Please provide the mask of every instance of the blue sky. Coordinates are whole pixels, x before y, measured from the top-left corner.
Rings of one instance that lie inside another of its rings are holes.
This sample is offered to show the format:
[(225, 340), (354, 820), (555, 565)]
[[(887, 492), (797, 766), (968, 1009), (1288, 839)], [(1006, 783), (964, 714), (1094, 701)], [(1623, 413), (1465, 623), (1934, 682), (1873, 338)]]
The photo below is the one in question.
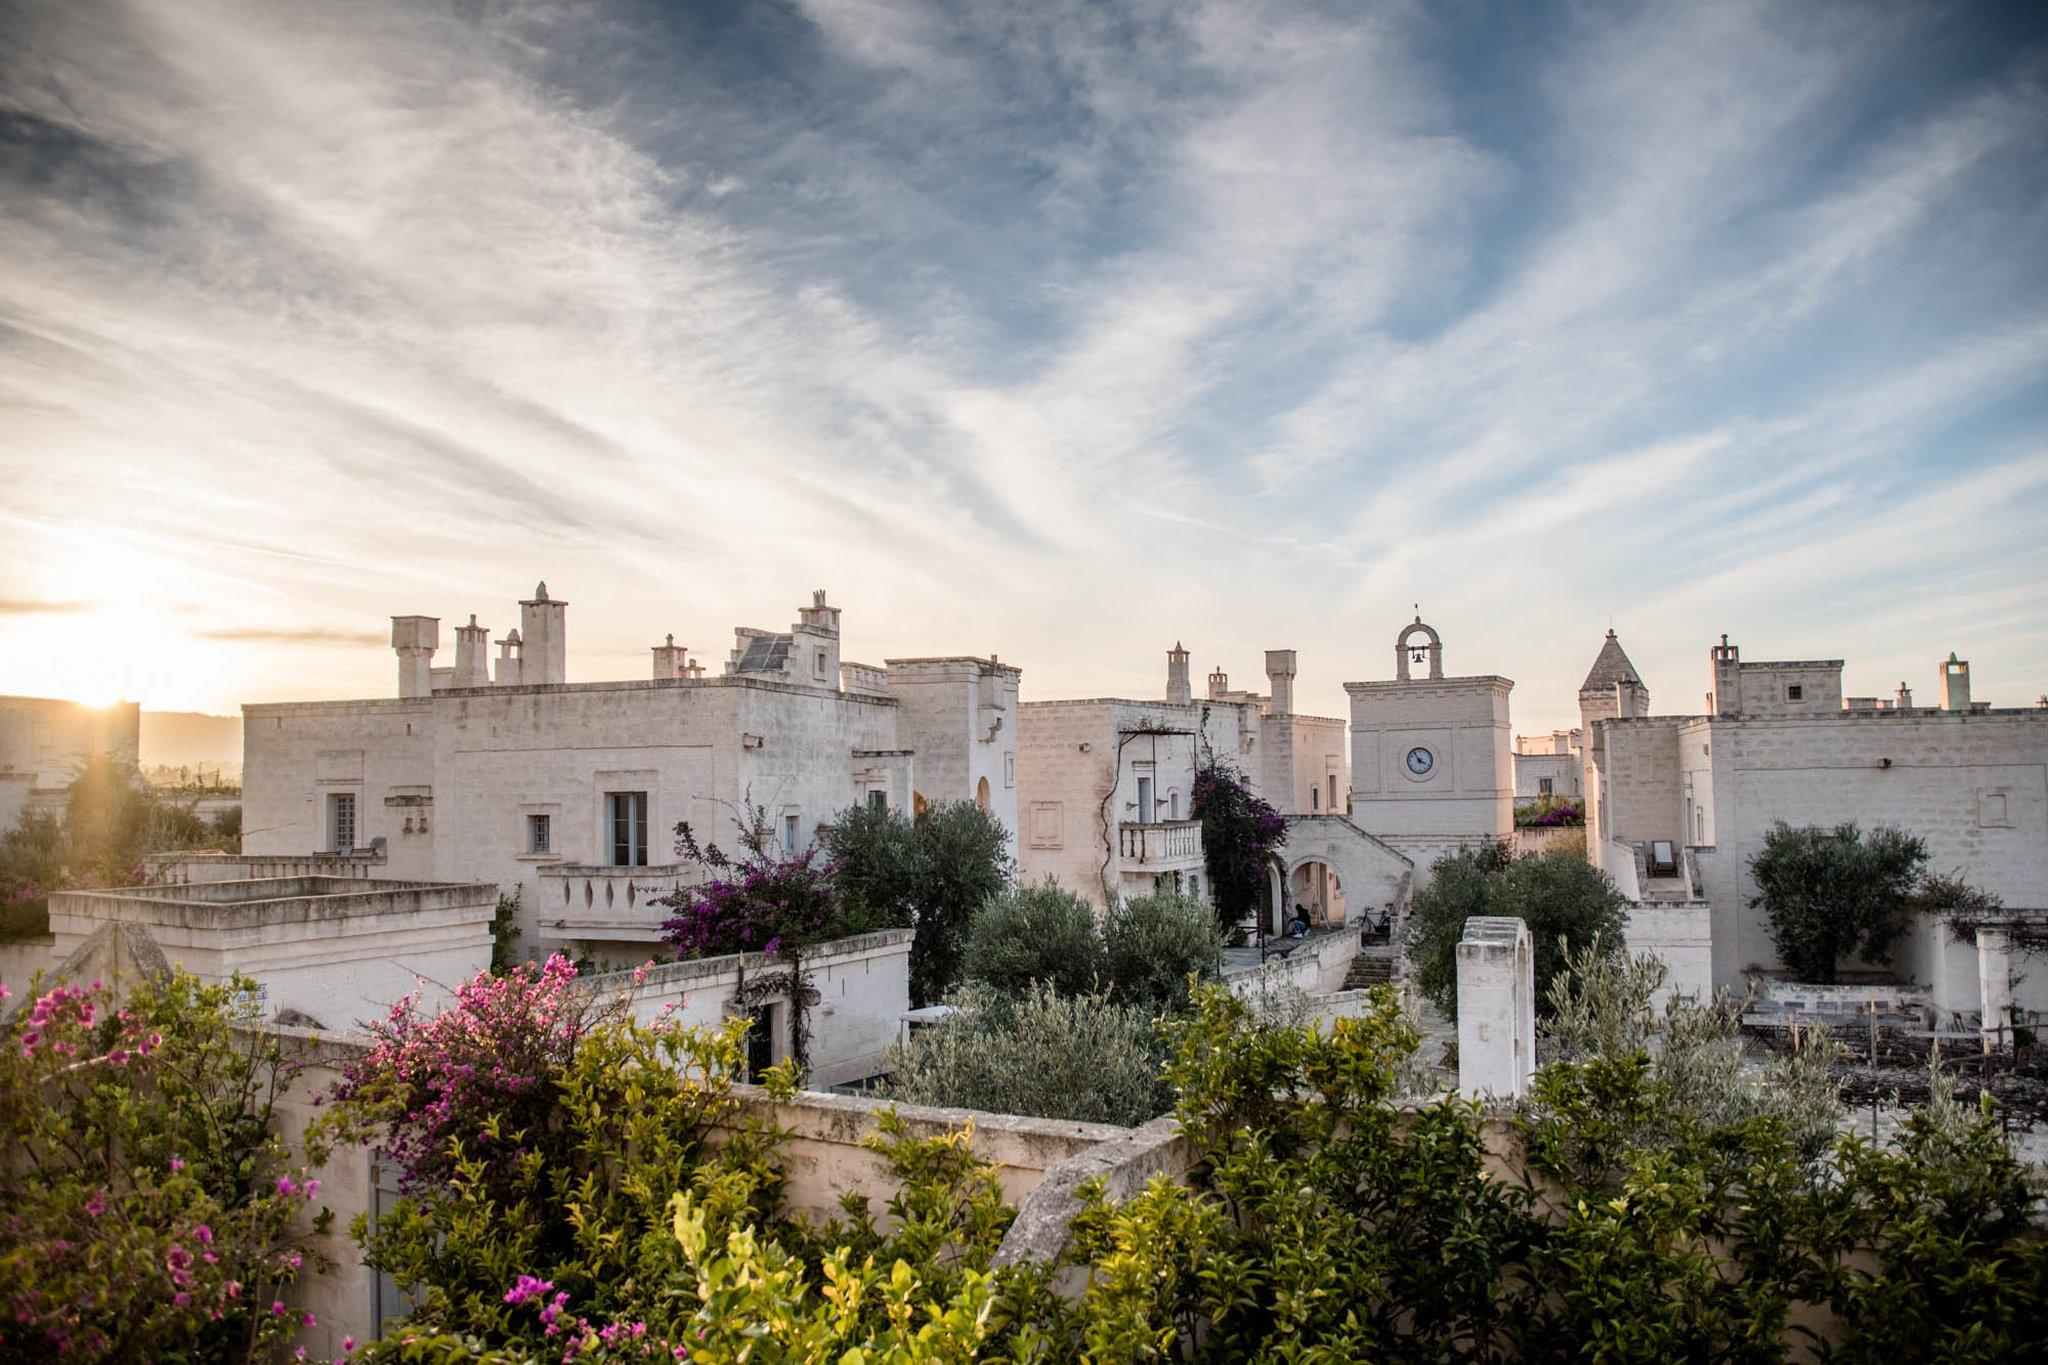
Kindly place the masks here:
[(1028, 696), (1156, 690), (1173, 640), (1245, 683), (1268, 646), (1300, 650), (1302, 702), (1335, 712), (1344, 679), (1382, 677), (1413, 602), (1444, 632), (1450, 671), (1513, 676), (1518, 729), (1559, 725), (1610, 621), (1666, 710), (1698, 708), (1709, 641), (1725, 630), (1753, 657), (1847, 657), (1853, 693), (1932, 687), (1937, 657), (1971, 657), (1980, 696), (2023, 705), (2048, 688), (2048, 16), (2042, 5), (1057, 3), (864, 0), (855, 3), (80, 3), (0, 5), (0, 480), (0, 689), (229, 711), (240, 701), (384, 693), (393, 685), (385, 617), (413, 611), (505, 629), (536, 577), (571, 602), (571, 678), (642, 676), (647, 647), (671, 631), (717, 665), (737, 623), (782, 627), (815, 585), (844, 605), (850, 657), (996, 651), (1025, 667)]

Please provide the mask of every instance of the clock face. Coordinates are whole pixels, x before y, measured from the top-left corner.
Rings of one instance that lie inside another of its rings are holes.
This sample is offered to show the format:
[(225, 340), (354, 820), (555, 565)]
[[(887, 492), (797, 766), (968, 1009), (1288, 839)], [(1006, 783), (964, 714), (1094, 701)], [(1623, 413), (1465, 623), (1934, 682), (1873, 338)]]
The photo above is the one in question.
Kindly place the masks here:
[(1417, 746), (1408, 751), (1405, 758), (1406, 766), (1411, 773), (1417, 776), (1427, 775), (1434, 767), (1434, 756), (1427, 747)]

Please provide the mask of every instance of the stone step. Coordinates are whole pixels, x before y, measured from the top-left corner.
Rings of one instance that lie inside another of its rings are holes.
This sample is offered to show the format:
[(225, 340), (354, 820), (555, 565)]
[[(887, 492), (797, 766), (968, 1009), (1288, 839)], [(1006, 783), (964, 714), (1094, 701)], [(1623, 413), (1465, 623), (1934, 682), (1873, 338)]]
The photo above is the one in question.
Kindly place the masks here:
[(1345, 990), (1363, 990), (1376, 985), (1391, 983), (1394, 975), (1394, 960), (1390, 955), (1372, 954), (1360, 954), (1351, 961), (1344, 984)]

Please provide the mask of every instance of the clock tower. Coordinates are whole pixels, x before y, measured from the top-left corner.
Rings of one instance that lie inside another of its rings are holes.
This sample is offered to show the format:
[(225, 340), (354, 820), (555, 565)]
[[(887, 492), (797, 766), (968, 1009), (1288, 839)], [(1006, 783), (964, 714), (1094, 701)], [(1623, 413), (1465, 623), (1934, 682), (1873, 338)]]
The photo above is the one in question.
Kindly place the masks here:
[(1509, 712), (1510, 679), (1498, 676), (1445, 676), (1441, 637), (1418, 616), (1397, 635), (1393, 680), (1345, 683), (1350, 698), (1351, 812), (1356, 824), (1415, 860), (1419, 885), (1427, 880), (1429, 865), (1444, 853), (1491, 838), (1511, 839), (1514, 781)]

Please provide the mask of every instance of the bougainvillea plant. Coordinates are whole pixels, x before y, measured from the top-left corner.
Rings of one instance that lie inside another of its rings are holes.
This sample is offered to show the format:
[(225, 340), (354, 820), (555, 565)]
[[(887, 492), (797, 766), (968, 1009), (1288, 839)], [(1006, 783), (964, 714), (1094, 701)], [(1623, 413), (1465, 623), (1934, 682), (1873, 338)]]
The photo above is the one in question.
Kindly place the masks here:
[(1198, 766), (1193, 785), (1192, 815), (1201, 822), (1205, 863), (1212, 899), (1220, 925), (1230, 932), (1255, 913), (1269, 882), (1269, 869), (1286, 839), (1286, 820), (1267, 802), (1252, 791), (1241, 775), (1221, 760), (1211, 758)]
[(558, 1102), (554, 1084), (584, 1035), (612, 1005), (576, 986), (577, 967), (558, 953), (542, 964), (523, 963), (498, 976), (485, 971), (458, 989), (450, 1006), (435, 1015), (421, 1011), (416, 993), (396, 1003), (385, 1018), (367, 1025), (373, 1041), (367, 1053), (347, 1067), (331, 1099), (350, 1120), (342, 1131), (349, 1137), (374, 1126), (381, 1154), (397, 1166), (403, 1192), (442, 1183), (451, 1178), (458, 1160), (455, 1139), (462, 1141), (462, 1157), (479, 1164), (488, 1184), (502, 1185), (526, 1152), (524, 1136), (546, 1122)]
[(790, 855), (765, 838), (745, 839), (743, 853), (735, 859), (712, 844), (700, 845), (687, 822), (677, 826), (676, 850), (679, 860), (703, 863), (713, 874), (700, 886), (679, 888), (658, 902), (674, 910), (662, 929), (680, 959), (746, 952), (785, 953), (841, 934), (844, 920), (833, 877), (834, 866), (814, 846)]
[(244, 979), (210, 987), (183, 973), (131, 980), (125, 998), (103, 981), (36, 986), (0, 1029), (0, 1356), (10, 1359), (52, 1356), (100, 1360), (262, 1360), (279, 1354), (312, 1316), (287, 1307), (288, 1290), (312, 1260), (302, 1241), (332, 1217), (317, 1206), (319, 1182), (297, 1163), (275, 1128), (275, 1105), (292, 1072), (275, 1038), (235, 1026), (251, 983)]

